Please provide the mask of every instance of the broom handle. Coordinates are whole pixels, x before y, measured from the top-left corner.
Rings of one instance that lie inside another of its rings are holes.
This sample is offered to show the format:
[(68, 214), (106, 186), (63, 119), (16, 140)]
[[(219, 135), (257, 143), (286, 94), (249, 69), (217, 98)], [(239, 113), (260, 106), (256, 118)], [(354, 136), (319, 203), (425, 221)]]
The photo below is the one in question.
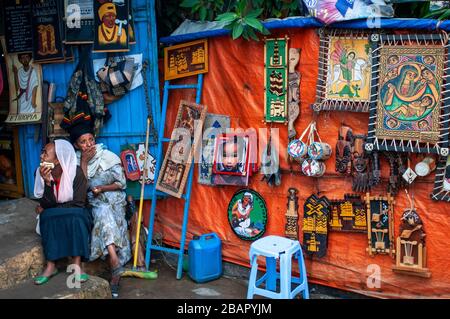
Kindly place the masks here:
[(135, 243), (135, 247), (133, 263), (133, 269), (135, 269), (137, 264), (138, 253), (140, 237), (141, 222), (142, 216), (144, 189), (146, 181), (147, 173), (147, 167), (148, 149), (149, 135), (150, 119), (151, 118), (147, 117), (147, 121), (146, 138), (145, 145), (143, 173), (141, 186), (140, 201), (138, 213), (137, 228)]

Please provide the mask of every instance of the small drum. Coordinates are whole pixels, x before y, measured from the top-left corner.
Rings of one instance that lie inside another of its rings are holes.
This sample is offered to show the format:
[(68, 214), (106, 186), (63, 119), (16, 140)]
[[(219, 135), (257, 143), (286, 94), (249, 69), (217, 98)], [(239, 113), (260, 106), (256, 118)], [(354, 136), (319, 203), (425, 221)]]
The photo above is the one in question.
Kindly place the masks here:
[(326, 170), (326, 167), (324, 163), (320, 161), (308, 158), (308, 159), (304, 160), (301, 166), (301, 169), (304, 175), (311, 177), (319, 177), (323, 176)]
[(436, 163), (434, 158), (432, 157), (425, 157), (424, 159), (415, 166), (415, 171), (417, 175), (423, 177), (428, 175), (433, 171), (436, 169)]
[(325, 160), (331, 157), (332, 151), (331, 147), (329, 144), (320, 142), (313, 142), (308, 148), (308, 154), (311, 159), (320, 160)]
[(300, 140), (296, 139), (293, 139), (288, 145), (288, 154), (295, 159), (298, 160), (307, 155), (308, 149), (306, 144)]

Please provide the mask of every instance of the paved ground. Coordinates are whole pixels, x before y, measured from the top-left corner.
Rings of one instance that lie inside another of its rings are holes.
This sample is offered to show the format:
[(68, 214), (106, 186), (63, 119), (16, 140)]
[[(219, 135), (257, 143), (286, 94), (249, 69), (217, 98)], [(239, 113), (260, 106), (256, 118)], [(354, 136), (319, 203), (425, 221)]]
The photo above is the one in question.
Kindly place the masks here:
[[(40, 243), (40, 237), (36, 235), (35, 230), (36, 222), (34, 210), (36, 203), (28, 199), (23, 199), (0, 202), (0, 298), (72, 298), (74, 291), (66, 288), (67, 274), (61, 273), (51, 279), (50, 283), (42, 287), (33, 285), (31, 278), (41, 272), (43, 264), (42, 249)], [(176, 260), (173, 254), (162, 255), (154, 253), (155, 262), (151, 266), (151, 270), (157, 270), (159, 278), (152, 280), (133, 278), (123, 278), (121, 282), (120, 298), (127, 299), (143, 298), (150, 299), (154, 298), (171, 299), (245, 299), (247, 291), (247, 281), (249, 269), (224, 262), (224, 276), (217, 280), (202, 284), (194, 283), (184, 271), (181, 281), (176, 279), (176, 271), (174, 267)], [(84, 285), (86, 293), (82, 292), (81, 297), (92, 298), (104, 296), (104, 289), (96, 294), (97, 287), (103, 286), (101, 278), (109, 280), (109, 272), (107, 264), (101, 261), (85, 264), (85, 269), (89, 274), (99, 276), (90, 283)], [(310, 294), (313, 299), (330, 299), (365, 298), (359, 295), (348, 293), (338, 290), (316, 285), (310, 285)], [(59, 269), (63, 272), (68, 261), (57, 264)]]

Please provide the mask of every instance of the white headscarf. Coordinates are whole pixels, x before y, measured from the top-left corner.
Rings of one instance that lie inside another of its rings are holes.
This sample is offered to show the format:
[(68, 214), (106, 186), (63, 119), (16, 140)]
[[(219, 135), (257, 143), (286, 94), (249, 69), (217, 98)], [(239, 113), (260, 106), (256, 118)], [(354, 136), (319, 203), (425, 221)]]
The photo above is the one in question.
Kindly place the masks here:
[[(68, 141), (59, 139), (61, 140), (55, 140), (55, 148), (56, 156), (61, 166), (62, 170), (62, 174), (59, 187), (59, 191), (54, 190), (56, 199), (58, 203), (63, 203), (68, 202), (73, 200), (73, 182), (75, 178), (76, 174), (77, 166), (77, 161), (75, 151), (72, 145)], [(37, 198), (42, 198), (44, 191), (44, 181), (40, 174), (39, 167), (36, 172), (36, 176), (34, 190), (34, 196)]]

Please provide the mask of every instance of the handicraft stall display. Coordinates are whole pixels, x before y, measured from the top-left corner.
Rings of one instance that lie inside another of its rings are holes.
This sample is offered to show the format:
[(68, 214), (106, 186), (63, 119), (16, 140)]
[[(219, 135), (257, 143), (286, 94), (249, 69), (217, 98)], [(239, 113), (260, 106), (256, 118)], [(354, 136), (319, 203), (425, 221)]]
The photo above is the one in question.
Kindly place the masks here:
[(328, 237), (328, 217), (330, 213), (330, 201), (324, 196), (319, 198), (319, 197), (313, 194), (305, 201), (304, 206), (303, 231), (303, 246), (307, 255), (319, 257), (319, 258), (325, 256), (327, 251)]
[(228, 219), (234, 233), (241, 239), (249, 241), (253, 241), (261, 237), (265, 233), (268, 215), (266, 204), (262, 196), (252, 189), (242, 189), (235, 193), (229, 203), (227, 211)]
[(181, 100), (180, 103), (176, 120), (167, 151), (163, 161), (156, 185), (156, 189), (178, 198), (182, 196), (192, 163), (193, 156), (201, 138), (201, 131), (206, 113), (207, 108), (206, 106)]
[(450, 111), (448, 103), (444, 103), (450, 96), (450, 82), (443, 80), (448, 76), (449, 62), (447, 46), (448, 40), (447, 35), (430, 34), (424, 35), (381, 35), (373, 34), (373, 67), (372, 78), (379, 79), (374, 88), (378, 91), (378, 99), (371, 103), (367, 150), (375, 150), (418, 153), (436, 153), (444, 156), (448, 155)]
[(436, 170), (436, 174), (434, 188), (431, 197), (434, 200), (439, 200), (443, 201), (450, 202), (450, 156), (446, 157), (442, 157), (439, 162), (438, 166)]
[(266, 123), (273, 122), (286, 123), (288, 119), (288, 107), (287, 109), (288, 101), (288, 39), (287, 35), (285, 38), (265, 39), (264, 54), (265, 71), (264, 76), (265, 108), (265, 117), (264, 119)]
[(371, 196), (368, 192), (365, 197), (367, 215), (368, 231), (367, 229), (368, 239), (368, 252), (370, 256), (377, 254), (389, 254), (393, 257), (395, 253), (394, 234), (394, 198), (389, 194), (386, 196)]
[(427, 278), (431, 277), (431, 273), (426, 267), (426, 252), (425, 239), (426, 235), (424, 229), (422, 220), (417, 212), (414, 208), (413, 202), (407, 193), (411, 206), (410, 208), (404, 211), (401, 219), (400, 234), (396, 241), (396, 265), (392, 268), (394, 272), (410, 275), (418, 276)]
[(375, 97), (372, 91), (372, 63), (370, 38), (368, 34), (355, 31), (336, 31), (328, 32), (324, 30), (320, 30), (319, 75), (317, 85), (316, 101), (313, 107), (315, 111), (324, 111), (328, 110), (335, 111), (368, 112), (371, 100)]

